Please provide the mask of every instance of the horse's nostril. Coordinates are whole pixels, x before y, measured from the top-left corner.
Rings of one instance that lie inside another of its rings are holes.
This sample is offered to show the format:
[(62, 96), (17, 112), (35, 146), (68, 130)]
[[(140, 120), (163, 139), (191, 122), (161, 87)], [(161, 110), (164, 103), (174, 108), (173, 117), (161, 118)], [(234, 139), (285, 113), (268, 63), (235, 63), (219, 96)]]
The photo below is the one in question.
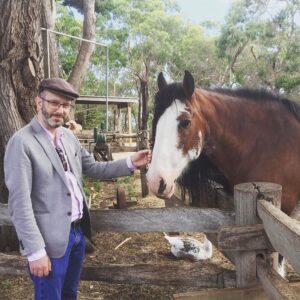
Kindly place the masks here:
[(166, 188), (166, 183), (165, 185), (163, 178), (162, 180), (161, 178), (160, 183), (158, 191), (158, 194), (162, 194)]

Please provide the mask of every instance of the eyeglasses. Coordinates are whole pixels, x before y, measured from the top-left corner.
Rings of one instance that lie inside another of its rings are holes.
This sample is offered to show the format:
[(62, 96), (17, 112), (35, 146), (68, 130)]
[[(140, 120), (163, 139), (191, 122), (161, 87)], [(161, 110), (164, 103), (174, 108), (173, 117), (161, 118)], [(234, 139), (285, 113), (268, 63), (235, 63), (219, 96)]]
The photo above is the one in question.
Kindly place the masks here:
[(55, 147), (55, 149), (60, 159), (63, 166), (64, 171), (67, 171), (68, 169), (68, 165), (64, 154), (61, 148), (57, 147)]
[(62, 106), (64, 110), (69, 110), (74, 107), (74, 105), (69, 103), (61, 103), (58, 101), (54, 100), (50, 100), (43, 98), (45, 97), (39, 96), (42, 100), (47, 102), (51, 108), (56, 110), (60, 108), (60, 106)]

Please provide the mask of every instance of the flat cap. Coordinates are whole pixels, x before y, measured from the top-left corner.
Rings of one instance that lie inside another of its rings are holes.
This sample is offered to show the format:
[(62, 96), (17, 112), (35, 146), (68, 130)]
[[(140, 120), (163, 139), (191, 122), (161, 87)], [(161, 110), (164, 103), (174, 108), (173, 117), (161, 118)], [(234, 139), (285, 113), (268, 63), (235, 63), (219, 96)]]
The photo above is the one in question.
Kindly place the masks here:
[(56, 94), (58, 94), (70, 99), (71, 100), (75, 99), (79, 97), (79, 95), (76, 91), (72, 85), (63, 79), (59, 78), (49, 78), (42, 80), (42, 81), (39, 86), (39, 93), (40, 93), (45, 90), (47, 90)]

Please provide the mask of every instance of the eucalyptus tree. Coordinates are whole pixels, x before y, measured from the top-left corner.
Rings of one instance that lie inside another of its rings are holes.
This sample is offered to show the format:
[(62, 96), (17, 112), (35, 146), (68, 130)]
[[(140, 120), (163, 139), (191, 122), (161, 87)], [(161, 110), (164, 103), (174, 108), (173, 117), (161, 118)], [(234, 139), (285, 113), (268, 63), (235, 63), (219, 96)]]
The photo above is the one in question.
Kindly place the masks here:
[(220, 36), (217, 42), (219, 57), (224, 59), (226, 63), (226, 66), (219, 84), (230, 83), (232, 80), (232, 74), (235, 74), (235, 67), (240, 57), (251, 44), (253, 42), (260, 36), (263, 30), (262, 25), (259, 21), (260, 17), (265, 13), (269, 1), (253, 0), (237, 0), (232, 6), (226, 18), (226, 23), (222, 26)]
[(0, 202), (6, 202), (6, 193), (4, 181), (3, 163), (5, 147), (11, 135), (17, 130), (30, 121), (35, 112), (34, 104), (33, 100), (36, 94), (38, 85), (43, 73), (40, 63), (42, 59), (41, 32), (40, 28), (41, 12), (41, 5), (39, 0), (24, 1), (6, 0), (1, 0), (0, 3), (0, 97), (0, 122), (1, 126), (0, 143), (0, 180), (1, 184), (0, 197)]
[(217, 84), (219, 82), (222, 65), (222, 60), (218, 57), (215, 44), (216, 37), (206, 35), (204, 27), (197, 24), (187, 24), (183, 24), (180, 35), (177, 36), (176, 47), (173, 52), (173, 59), (169, 66), (170, 72), (175, 80), (181, 79), (184, 70), (189, 70), (193, 75), (197, 86), (206, 87)]
[[(44, 59), (44, 54), (42, 42), (41, 26), (52, 26), (52, 21), (51, 17), (55, 11), (54, 6), (56, 1), (46, 0), (42, 0), (22, 1), (0, 0), (0, 99), (0, 121), (2, 128), (0, 136), (0, 183), (1, 181), (0, 201), (5, 202), (7, 197), (4, 182), (3, 163), (5, 147), (11, 135), (16, 131), (29, 122), (35, 113), (34, 98), (37, 92), (37, 88), (39, 83), (44, 76), (42, 63)], [(93, 1), (82, 0), (90, 5)], [(84, 66), (79, 72), (84, 72)], [(53, 9), (50, 11), (44, 11), (48, 9)]]
[[(58, 64), (60, 76), (67, 79), (71, 73), (76, 60), (76, 56), (80, 45), (80, 41), (61, 35), (55, 35), (55, 43), (57, 47), (58, 57)], [(55, 31), (66, 33), (70, 35), (79, 37), (82, 33), (82, 22), (75, 15), (75, 11), (71, 9), (67, 6), (63, 6), (61, 3), (57, 3), (57, 15), (55, 25)]]
[[(106, 29), (108, 34), (111, 38), (112, 43), (110, 49), (113, 48), (116, 55), (115, 66), (123, 71), (119, 73), (122, 77), (130, 77), (135, 81), (140, 101), (139, 112), (139, 129), (147, 129), (149, 93), (149, 83), (153, 78), (157, 76), (157, 71), (163, 68), (168, 61), (171, 60), (174, 45), (172, 42), (170, 32), (166, 31), (171, 21), (174, 25), (174, 18), (170, 13), (176, 10), (175, 1), (169, 1), (157, 0), (149, 1), (127, 0), (112, 0), (115, 7), (109, 29)], [(121, 80), (119, 77), (115, 80)]]
[[(47, 31), (43, 31), (42, 34), (43, 39), (44, 59), (44, 74), (50, 77), (59, 77), (59, 67), (58, 56), (55, 37), (52, 33), (47, 36)], [(42, 11), (41, 26), (45, 29), (55, 30), (56, 12), (56, 5), (55, 0), (41, 0), (42, 7)], [(49, 52), (49, 62), (47, 58), (48, 56), (48, 50)], [(50, 74), (47, 73), (50, 68)]]
[(217, 44), (220, 57), (225, 60), (227, 67), (224, 71), (224, 75), (221, 82), (224, 83), (229, 83), (232, 79), (244, 85), (260, 85), (283, 90), (288, 93), (295, 96), (299, 95), (300, 69), (299, 50), (300, 33), (298, 21), (300, 10), (300, 0), (271, 0), (267, 1), (253, 0), (243, 0), (235, 2), (228, 15)]
[[(94, 40), (96, 27), (95, 26), (96, 15), (95, 8), (95, 0), (67, 0), (63, 1), (45, 0), (41, 0), (43, 7), (43, 12), (42, 25), (48, 29), (60, 31), (69, 34), (79, 36), (86, 40)], [(47, 68), (45, 74), (49, 76), (68, 76), (67, 80), (78, 90), (79, 90), (87, 69), (90, 58), (94, 50), (94, 44), (83, 41), (78, 44), (69, 38), (65, 38), (57, 37), (54, 33), (49, 33), (49, 41), (51, 70), (51, 74), (47, 74)], [(58, 59), (58, 52), (64, 52), (63, 58), (66, 59), (67, 55), (61, 47), (57, 50), (57, 40), (68, 40), (64, 45), (67, 50), (70, 49), (70, 45), (73, 46), (73, 54), (70, 59), (73, 63), (72, 68), (69, 64), (65, 64), (60, 61), (61, 54)], [(83, 17), (83, 21), (79, 20), (76, 17), (73, 10), (68, 9), (71, 7), (76, 8)], [(44, 41), (44, 49), (47, 50), (46, 45)], [(77, 51), (74, 57), (74, 50)], [(65, 65), (69, 68), (64, 69)], [(56, 14), (56, 10), (58, 10), (58, 14)], [(59, 68), (62, 64), (63, 68)], [(46, 68), (47, 66), (47, 59), (46, 62)]]
[[(87, 67), (91, 56), (94, 50), (95, 46), (94, 44), (82, 41), (79, 48), (75, 63), (72, 69), (72, 71), (68, 79), (68, 80), (78, 91), (80, 87), (86, 72)], [(95, 8), (95, 0), (82, 0), (81, 5), (82, 3), (82, 10), (84, 18), (83, 17), (82, 35), (83, 39), (90, 40), (95, 40), (95, 33), (96, 29), (95, 25), (96, 23)]]

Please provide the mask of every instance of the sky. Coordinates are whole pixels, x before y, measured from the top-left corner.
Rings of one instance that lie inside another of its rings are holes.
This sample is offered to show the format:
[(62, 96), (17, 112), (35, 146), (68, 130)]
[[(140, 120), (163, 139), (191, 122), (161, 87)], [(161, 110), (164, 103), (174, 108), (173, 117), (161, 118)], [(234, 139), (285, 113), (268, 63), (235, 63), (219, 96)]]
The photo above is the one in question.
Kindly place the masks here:
[(222, 23), (224, 22), (224, 18), (229, 10), (230, 7), (234, 0), (177, 0), (181, 8), (181, 12), (183, 16), (187, 18), (191, 21), (199, 24), (200, 23), (208, 20), (217, 22)]

